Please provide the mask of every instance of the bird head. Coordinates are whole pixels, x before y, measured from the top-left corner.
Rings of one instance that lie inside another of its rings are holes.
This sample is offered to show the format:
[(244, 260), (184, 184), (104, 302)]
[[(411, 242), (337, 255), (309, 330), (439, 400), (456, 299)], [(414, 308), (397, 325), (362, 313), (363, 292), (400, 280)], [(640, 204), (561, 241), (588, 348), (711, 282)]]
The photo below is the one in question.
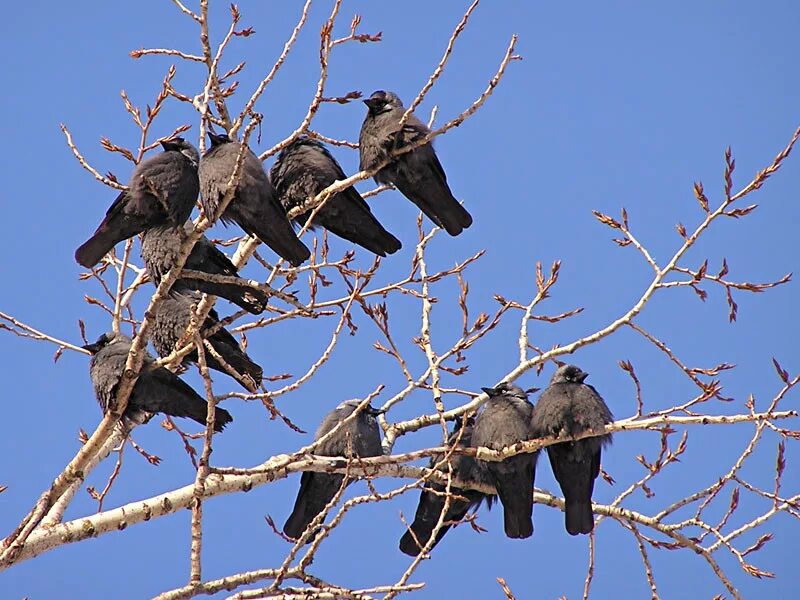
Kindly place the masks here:
[(217, 134), (211, 131), (208, 132), (211, 148), (224, 144), (231, 143), (231, 140), (227, 133)]
[(374, 92), (369, 98), (362, 100), (367, 106), (371, 115), (375, 115), (392, 110), (394, 108), (403, 108), (402, 100), (394, 93), (380, 90)]
[[(349, 408), (351, 409), (350, 413), (351, 412), (356, 409), (361, 404), (362, 400), (356, 399), (351, 399), (341, 403), (337, 406), (337, 410)], [(385, 413), (385, 410), (376, 409), (369, 404), (361, 410), (361, 414), (369, 415), (374, 417)]]
[(164, 151), (176, 151), (181, 153), (195, 165), (199, 164), (199, 154), (196, 148), (190, 143), (180, 136), (175, 137), (167, 140), (162, 140), (161, 143)]
[(490, 398), (504, 395), (523, 400), (527, 400), (527, 393), (518, 386), (512, 383), (502, 383), (493, 388), (483, 387), (481, 388)]
[(588, 374), (575, 365), (563, 365), (558, 368), (553, 376), (551, 383), (583, 383), (588, 376)]
[(93, 344), (87, 344), (82, 346), (82, 348), (88, 351), (93, 355), (95, 354), (114, 340), (117, 335), (113, 332), (103, 333)]

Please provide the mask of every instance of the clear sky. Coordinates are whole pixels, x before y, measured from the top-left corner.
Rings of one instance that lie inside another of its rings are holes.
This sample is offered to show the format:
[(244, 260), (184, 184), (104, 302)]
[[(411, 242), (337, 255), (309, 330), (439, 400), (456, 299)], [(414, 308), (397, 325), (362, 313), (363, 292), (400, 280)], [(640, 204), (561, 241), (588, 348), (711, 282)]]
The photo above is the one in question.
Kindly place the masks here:
[[(464, 200), (476, 223), (458, 239), (439, 234), (430, 250), (431, 269), (443, 269), (483, 248), (488, 253), (468, 271), (472, 314), (495, 309), (494, 293), (526, 303), (534, 295), (534, 261), (562, 260), (561, 280), (542, 310), (551, 314), (581, 306), (585, 312), (561, 325), (532, 324), (531, 342), (545, 348), (591, 333), (621, 315), (637, 300), (653, 273), (633, 248), (618, 248), (591, 210), (616, 215), (626, 206), (634, 232), (660, 262), (681, 244), (674, 224), (696, 225), (702, 217), (691, 184), (701, 179), (714, 206), (721, 199), (724, 147), (734, 148), (736, 190), (782, 148), (800, 122), (800, 94), (795, 47), (800, 5), (785, 0), (758, 2), (486, 2), (477, 9), (443, 76), (419, 111), (424, 118), (438, 104), (439, 124), (461, 112), (484, 90), (514, 32), (525, 60), (514, 64), (483, 110), (436, 142), (455, 195)], [(4, 220), (0, 309), (52, 335), (79, 343), (78, 318), (85, 321), (90, 339), (109, 328), (108, 317), (83, 299), (101, 294), (95, 283), (80, 282), (72, 252), (93, 231), (115, 195), (80, 168), (66, 145), (58, 123), (66, 123), (91, 164), (127, 180), (129, 165), (99, 147), (100, 136), (134, 148), (139, 138), (118, 96), (123, 88), (139, 106), (152, 101), (171, 59), (130, 59), (128, 51), (142, 47), (177, 47), (199, 54), (197, 27), (167, 0), (18, 2), (4, 12), (0, 44), (6, 76), (0, 111), (5, 116), (0, 203)], [(10, 531), (78, 449), (78, 429), (93, 430), (100, 418), (83, 355), (67, 352), (54, 364), (54, 346), (1, 333), (0, 381), (5, 417), (1, 445), (0, 536)], [(711, 413), (738, 413), (751, 392), (761, 409), (780, 387), (770, 357), (797, 373), (797, 282), (759, 295), (738, 294), (739, 319), (729, 324), (723, 292), (711, 287), (705, 304), (685, 287), (660, 293), (638, 319), (691, 366), (738, 365), (721, 379), (734, 404), (709, 403)], [(482, 536), (463, 525), (450, 533), (411, 579), (428, 582), (417, 598), (497, 598), (501, 592), (494, 578), (503, 576), (519, 598), (581, 597), (587, 561), (587, 539), (567, 536), (560, 511), (537, 505), (534, 537), (525, 541), (510, 541), (502, 535), (502, 510), (481, 511)], [(59, 549), (0, 574), (0, 587), (7, 598), (145, 598), (188, 581), (190, 514), (185, 512)], [(346, 35), (352, 13), (362, 14), (362, 32), (383, 32), (382, 43), (338, 47), (331, 60), (328, 94), (391, 88), (410, 101), (427, 79), (468, 2), (374, 2), (345, 0), (336, 36)], [(732, 279), (770, 281), (798, 268), (800, 157), (794, 155), (752, 200), (760, 206), (750, 217), (718, 223), (686, 257), (686, 267), (727, 259)], [(290, 547), (265, 526), (266, 513), (281, 524), (291, 509), (299, 476), (206, 503), (204, 578), (277, 565)], [(413, 517), (418, 495), (415, 491), (389, 503), (357, 509), (318, 553), (311, 572), (345, 585), (363, 586), (394, 581), (410, 562), (396, 547), (403, 530), (398, 513)], [(392, 360), (370, 348), (380, 333), (356, 311), (357, 336), (344, 336), (335, 355), (314, 380), (278, 403), (282, 410), (309, 433), (337, 403), (387, 385), (379, 403), (403, 387), (403, 377)], [(646, 411), (684, 403), (696, 393), (683, 374), (627, 329), (572, 356), (620, 419), (635, 412), (632, 384), (616, 362), (632, 360), (642, 381)], [(688, 452), (655, 484), (652, 499), (638, 491), (625, 506), (649, 514), (710, 483), (729, 468), (753, 431), (751, 425), (689, 430)], [(305, 113), (318, 74), (318, 32), (331, 3), (320, 0), (289, 61), (256, 108), (265, 115), (259, 151), (290, 134)], [(107, 504), (113, 507), (187, 484), (195, 475), (177, 437), (158, 426), (159, 418), (136, 432), (136, 440), (164, 460), (157, 469), (130, 452)], [(241, 2), (242, 25), (254, 27), (257, 35), (235, 41), (225, 67), (247, 60), (234, 110), (274, 62), (299, 14), (300, 2)], [(215, 443), (214, 464), (250, 466), (311, 440), (267, 419), (259, 406), (228, 401), (236, 422)], [(789, 597), (797, 592), (798, 522), (782, 514), (765, 525), (775, 538), (751, 560), (778, 577), (759, 581), (745, 574), (728, 554), (716, 555), (744, 597)], [(251, 353), (268, 374), (300, 373), (328, 344), (332, 320), (285, 324), (249, 336)], [(649, 593), (634, 538), (616, 522), (605, 520), (597, 530), (595, 597), (644, 597)], [(689, 551), (649, 551), (662, 597), (709, 597), (725, 592), (705, 562)], [(468, 355), (469, 371), (456, 384), (469, 390), (491, 385), (516, 365), (519, 318), (515, 316)], [(618, 483), (597, 482), (595, 500), (606, 503), (645, 472), (634, 456), (658, 451), (658, 434), (619, 434), (603, 463)], [(385, 262), (377, 282), (403, 277), (412, 258), (416, 211), (393, 191), (371, 201), (380, 220), (404, 242), (404, 249)], [(425, 360), (410, 341), (420, 332), (418, 303), (391, 298), (392, 327), (417, 373)], [(314, 127), (333, 137), (355, 140), (366, 109), (358, 102), (323, 108)], [(434, 344), (443, 351), (460, 324), (452, 287), (442, 286), (434, 317)], [(744, 473), (770, 489), (778, 438), (768, 436)], [(194, 126), (187, 136), (196, 141), (198, 118), (184, 105), (174, 104), (162, 116), (153, 135), (164, 135), (184, 121)], [(175, 87), (193, 94), (201, 90), (202, 68), (180, 65)], [(788, 441), (784, 494), (798, 493), (797, 442)], [(405, 418), (433, 410), (430, 396), (419, 392), (389, 417)], [(400, 439), (396, 451), (420, 448), (438, 442), (433, 430)], [(93, 512), (97, 505), (82, 491), (66, 516), (72, 518)], [(227, 26), (227, 3), (214, 3), (214, 42)], [(337, 147), (335, 154), (349, 174), (358, 169), (357, 152)], [(556, 491), (547, 460), (541, 460), (536, 485)], [(537, 377), (532, 371), (521, 379), (523, 387), (544, 386), (553, 365)], [(112, 465), (104, 464), (87, 483), (102, 487)], [(758, 514), (764, 503), (744, 505), (738, 519)], [(361, 250), (356, 263), (366, 267), (371, 259)], [(220, 237), (237, 233), (217, 226), (212, 232)], [(796, 392), (783, 408), (797, 408)], [(218, 377), (219, 390), (236, 389)], [(264, 279), (256, 265), (246, 273)], [(194, 373), (185, 378), (201, 390)], [(233, 311), (219, 300), (222, 315)]]

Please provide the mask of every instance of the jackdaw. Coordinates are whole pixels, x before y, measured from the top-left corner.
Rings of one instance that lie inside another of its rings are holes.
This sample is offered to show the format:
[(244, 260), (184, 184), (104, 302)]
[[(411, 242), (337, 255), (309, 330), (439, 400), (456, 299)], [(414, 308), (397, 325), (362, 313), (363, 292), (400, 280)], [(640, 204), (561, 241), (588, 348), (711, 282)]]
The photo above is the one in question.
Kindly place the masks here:
[[(207, 402), (175, 374), (163, 367), (156, 367), (154, 358), (145, 351), (142, 369), (132, 391), (122, 419), (127, 422), (143, 423), (150, 418), (149, 413), (161, 413), (176, 417), (187, 417), (205, 426), (207, 413)], [(127, 358), (132, 342), (127, 336), (111, 332), (101, 335), (95, 343), (82, 346), (92, 354), (90, 363), (90, 374), (98, 401), (105, 415), (115, 400), (118, 386), (124, 371)], [(215, 431), (220, 432), (232, 419), (231, 415), (223, 408), (215, 408)]]
[[(528, 401), (526, 392), (514, 384), (503, 383), (494, 388), (481, 388), (490, 397), (476, 420), (472, 437), (472, 447), (481, 446), (497, 450), (535, 437), (531, 424), (533, 405)], [(532, 512), (533, 508), (533, 489), (538, 452), (515, 455), (498, 462), (477, 461), (487, 469), (504, 509), (504, 526), (506, 535), (511, 538), (527, 538), (533, 534)]]
[(195, 147), (180, 137), (161, 141), (164, 152), (143, 160), (136, 166), (126, 191), (121, 192), (108, 210), (105, 217), (91, 238), (75, 251), (75, 260), (84, 267), (90, 268), (96, 264), (119, 242), (127, 239), (151, 227), (164, 224), (181, 225), (188, 219), (197, 199), (199, 190), (198, 169), (199, 155)]
[[(190, 324), (192, 306), (198, 304), (203, 296), (199, 293), (185, 288), (175, 289), (157, 305), (154, 317), (152, 336), (152, 342), (159, 356), (164, 357), (172, 352)], [(212, 307), (201, 329), (201, 336), (206, 337), (214, 349), (230, 367), (242, 376), (243, 384), (250, 392), (255, 392), (262, 379), (263, 371), (241, 348), (234, 337), (222, 326), (209, 336), (205, 332), (219, 324), (219, 316)], [(205, 356), (207, 367), (229, 375), (223, 365), (206, 349)], [(183, 364), (199, 362), (196, 348), (183, 359)]]
[[(472, 217), (453, 195), (447, 183), (446, 176), (431, 143), (431, 141), (394, 159), (373, 177), (377, 183), (394, 184), (400, 192), (421, 209), (423, 213), (437, 225), (443, 228), (453, 237), (472, 224)], [(365, 170), (373, 168), (389, 158), (391, 152), (423, 138), (430, 133), (430, 129), (412, 113), (402, 128), (398, 125), (406, 110), (396, 93), (379, 90), (363, 101), (369, 108), (361, 129), (359, 138), (360, 158), (360, 169)]]
[[(595, 389), (583, 381), (589, 376), (575, 365), (565, 365), (557, 369), (548, 387), (540, 396), (534, 410), (532, 423), (537, 437), (562, 436), (574, 436), (588, 431), (597, 432), (603, 431), (606, 424), (613, 421), (612, 413)], [(599, 474), (602, 447), (612, 442), (612, 436), (608, 434), (550, 445), (546, 448), (553, 471), (565, 498), (565, 527), (570, 535), (587, 534), (593, 530), (592, 495), (595, 480)]]
[[(399, 547), (402, 552), (411, 556), (417, 556), (430, 539), (434, 528), (444, 510), (446, 486), (439, 483), (428, 482), (421, 492), (414, 520), (407, 532), (401, 538)], [(451, 495), (449, 507), (443, 518), (443, 522), (432, 545), (431, 550), (440, 542), (451, 526), (460, 522), (472, 508), (477, 509), (485, 498), (490, 507), (495, 497), (479, 491), (451, 486)], [(453, 477), (464, 482), (474, 482), (492, 485), (485, 463), (478, 463), (473, 457), (454, 454), (451, 459)], [(462, 448), (471, 447), (475, 417), (468, 417), (455, 424), (448, 440), (448, 446), (456, 445)], [(429, 467), (433, 468), (443, 459), (442, 455), (437, 455), (431, 458)], [(447, 463), (438, 466), (438, 470), (447, 473)]]
[[(286, 211), (298, 207), (336, 181), (347, 179), (339, 164), (322, 143), (305, 136), (301, 136), (281, 152), (270, 172), (270, 178), (280, 201)], [(366, 203), (353, 186), (329, 198), (314, 218), (313, 226), (318, 224), (340, 237), (357, 244), (376, 254), (384, 257), (401, 249), (401, 243), (379, 223)], [(304, 225), (311, 210), (294, 219), (300, 226)]]
[[(310, 257), (310, 251), (297, 237), (280, 204), (275, 197), (275, 193), (261, 162), (249, 148), (245, 148), (238, 184), (233, 198), (221, 218), (223, 223), (235, 222), (248, 234), (258, 238), (294, 266), (298, 266)], [(242, 145), (230, 139), (227, 134), (219, 135), (209, 132), (210, 147), (200, 160), (199, 173), (202, 206), (210, 219), (214, 216), (220, 203), (224, 197)]]
[[(381, 412), (368, 404), (354, 419), (342, 427), (315, 450), (315, 454), (322, 456), (361, 457), (373, 457), (382, 455), (380, 431), (376, 418)], [(334, 497), (344, 483), (349, 486), (350, 480), (345, 483), (345, 475), (310, 472), (304, 472), (301, 477), (301, 484), (293, 510), (283, 527), (283, 532), (291, 538), (298, 539), (312, 521)], [(315, 436), (316, 441), (332, 430), (336, 425), (354, 412), (362, 401), (356, 400), (349, 400), (340, 404), (324, 418)]]
[[(184, 227), (161, 226), (148, 229), (142, 237), (141, 253), (151, 279), (157, 286), (175, 262), (184, 237), (193, 229), (190, 221)], [(266, 307), (269, 297), (265, 292), (232, 283), (218, 283), (182, 277), (176, 283), (191, 289), (224, 298), (253, 314), (260, 314)], [(218, 249), (204, 234), (196, 243), (185, 263), (184, 268), (211, 274), (238, 277), (238, 270), (225, 254)]]

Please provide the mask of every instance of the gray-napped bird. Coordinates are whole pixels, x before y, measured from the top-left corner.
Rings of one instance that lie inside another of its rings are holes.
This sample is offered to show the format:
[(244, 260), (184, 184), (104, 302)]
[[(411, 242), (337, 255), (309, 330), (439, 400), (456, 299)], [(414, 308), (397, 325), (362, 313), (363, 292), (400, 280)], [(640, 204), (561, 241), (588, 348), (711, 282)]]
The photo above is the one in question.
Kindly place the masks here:
[[(221, 217), (223, 223), (235, 222), (247, 233), (258, 238), (294, 266), (298, 266), (310, 257), (310, 251), (297, 237), (280, 204), (275, 197), (274, 190), (259, 159), (249, 148), (245, 148), (238, 184), (232, 200)], [(219, 135), (209, 132), (210, 146), (200, 160), (199, 171), (201, 202), (208, 218), (213, 218), (219, 205), (224, 197), (242, 145), (230, 139), (227, 134)]]
[[(401, 538), (399, 546), (401, 551), (410, 556), (417, 556), (430, 539), (434, 528), (445, 508), (446, 486), (439, 483), (428, 482), (422, 489), (414, 520), (409, 529)], [(490, 507), (495, 497), (476, 490), (451, 486), (450, 504), (443, 518), (443, 522), (430, 549), (434, 548), (454, 524), (459, 523), (471, 509), (477, 509), (485, 498)], [(463, 482), (472, 482), (493, 485), (483, 462), (479, 463), (474, 457), (463, 455), (453, 454), (450, 459), (453, 477)], [(455, 425), (448, 439), (448, 445), (466, 448), (471, 445), (475, 418), (465, 417)], [(429, 467), (433, 468), (443, 460), (441, 455), (432, 456)], [(447, 463), (437, 466), (440, 471), (447, 473)]]
[[(396, 158), (373, 177), (377, 183), (394, 184), (400, 192), (420, 208), (426, 216), (453, 236), (458, 235), (472, 224), (472, 216), (456, 199), (448, 186), (445, 172), (433, 148), (432, 143), (428, 142)], [(406, 110), (398, 96), (394, 92), (377, 91), (363, 101), (369, 108), (361, 129), (359, 140), (361, 170), (371, 169), (389, 158), (391, 151), (409, 145), (430, 133), (430, 129), (411, 113), (401, 129), (400, 120)]]
[[(345, 180), (346, 176), (339, 164), (323, 144), (306, 136), (301, 136), (280, 153), (270, 172), (270, 177), (280, 202), (286, 211), (302, 205), (337, 180)], [(338, 236), (359, 245), (380, 256), (394, 253), (401, 248), (401, 243), (381, 225), (357, 190), (352, 186), (328, 199), (316, 215), (312, 225), (319, 225)], [(304, 225), (311, 210), (294, 219), (300, 226)]]
[(160, 142), (165, 152), (147, 158), (137, 165), (128, 184), (128, 189), (120, 193), (107, 212), (105, 217), (91, 238), (75, 251), (75, 260), (84, 267), (90, 268), (96, 264), (119, 242), (132, 237), (151, 227), (164, 224), (181, 225), (188, 219), (197, 199), (199, 190), (198, 171), (199, 156), (195, 147), (180, 137)]
[[(472, 446), (499, 450), (521, 441), (529, 440), (535, 437), (531, 422), (533, 407), (527, 398), (527, 393), (514, 384), (503, 383), (494, 388), (481, 388), (490, 397), (476, 419), (472, 437)], [(533, 534), (532, 512), (533, 508), (533, 490), (538, 452), (515, 455), (498, 462), (490, 461), (477, 461), (487, 469), (490, 478), (496, 489), (504, 511), (504, 527), (506, 535), (511, 538), (527, 538)]]
[[(353, 419), (315, 449), (315, 454), (322, 456), (361, 457), (373, 457), (382, 455), (379, 425), (375, 417), (382, 412), (368, 405)], [(301, 483), (293, 510), (283, 527), (283, 532), (291, 538), (298, 539), (312, 521), (334, 497), (345, 481), (345, 475), (310, 472), (304, 472), (301, 477)], [(340, 404), (324, 418), (315, 435), (315, 440), (320, 439), (342, 421), (353, 413), (362, 401), (356, 400), (349, 400)]]
[[(127, 422), (144, 423), (154, 412), (176, 417), (187, 417), (205, 426), (207, 413), (207, 402), (175, 374), (163, 367), (156, 367), (154, 358), (144, 350), (144, 361), (138, 378), (131, 393), (123, 418)], [(82, 346), (92, 354), (90, 363), (90, 374), (98, 401), (105, 415), (115, 400), (118, 387), (132, 343), (130, 338), (124, 335), (110, 332), (102, 335), (95, 343)], [(216, 407), (215, 412), (215, 431), (220, 432), (233, 419), (226, 410)]]
[[(604, 430), (605, 425), (613, 421), (612, 413), (595, 389), (584, 382), (589, 374), (573, 365), (565, 365), (557, 369), (548, 387), (540, 396), (535, 406), (532, 423), (537, 437), (564, 436), (574, 436), (588, 431), (599, 432)], [(587, 534), (593, 530), (592, 496), (595, 478), (599, 475), (602, 447), (612, 442), (610, 433), (600, 436), (550, 445), (546, 448), (553, 471), (565, 497), (565, 527), (570, 535)]]
[[(175, 263), (184, 238), (192, 228), (192, 222), (187, 222), (183, 227), (164, 226), (156, 227), (147, 230), (142, 237), (141, 254), (151, 279), (156, 286)], [(182, 276), (175, 284), (191, 289), (224, 298), (253, 314), (260, 314), (266, 307), (269, 297), (265, 292), (233, 283), (217, 283)], [(215, 275), (238, 277), (238, 270), (225, 254), (203, 234), (193, 247), (185, 263), (184, 268)]]
[[(200, 303), (203, 294), (187, 289), (174, 289), (156, 306), (151, 337), (154, 346), (159, 356), (165, 357), (175, 350), (176, 343), (182, 338), (191, 321), (192, 306)], [(247, 390), (255, 393), (262, 380), (263, 370), (259, 365), (252, 361), (233, 336), (225, 328), (220, 327), (213, 333), (207, 336), (205, 332), (219, 325), (219, 316), (212, 307), (201, 329), (201, 335), (207, 338), (213, 348), (229, 366), (243, 377), (241, 382)], [(206, 348), (205, 355), (206, 363), (209, 368), (230, 375), (220, 362)], [(198, 363), (198, 354), (196, 349), (185, 356), (182, 363)]]

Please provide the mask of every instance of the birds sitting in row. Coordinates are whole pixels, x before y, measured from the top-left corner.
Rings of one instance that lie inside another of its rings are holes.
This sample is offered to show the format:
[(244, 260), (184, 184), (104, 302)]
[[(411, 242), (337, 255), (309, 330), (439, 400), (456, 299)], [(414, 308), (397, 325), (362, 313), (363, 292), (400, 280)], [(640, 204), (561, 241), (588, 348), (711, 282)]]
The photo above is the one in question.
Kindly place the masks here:
[[(584, 382), (588, 374), (573, 365), (560, 366), (535, 406), (527, 399), (527, 393), (514, 384), (503, 383), (494, 388), (483, 388), (489, 399), (476, 417), (465, 416), (455, 425), (447, 445), (463, 448), (485, 447), (499, 451), (521, 441), (547, 437), (577, 436), (586, 432), (600, 433), (614, 418), (596, 389)], [(533, 489), (538, 452), (518, 454), (499, 461), (484, 461), (465, 454), (451, 454), (453, 480), (482, 488), (494, 488), (503, 507), (505, 534), (511, 538), (526, 538), (532, 535)], [(546, 448), (553, 472), (565, 496), (565, 528), (570, 535), (589, 534), (594, 525), (591, 501), (595, 479), (599, 476), (602, 447), (612, 442), (610, 433), (597, 436), (552, 444)], [(495, 497), (476, 489), (453, 486), (447, 511), (445, 486), (437, 482), (428, 482), (422, 489), (414, 520), (400, 540), (400, 551), (415, 557), (430, 543), (429, 551), (438, 544), (449, 529), (484, 501), (491, 507)], [(314, 520), (333, 499), (341, 487), (350, 483), (342, 474), (304, 472), (293, 510), (282, 530), (288, 536), (297, 540)], [(376, 416), (382, 413), (369, 405), (353, 419), (321, 442), (315, 451), (317, 455), (367, 458), (381, 455), (380, 430)], [(358, 408), (359, 400), (350, 400), (341, 404), (325, 417), (314, 439), (321, 440)], [(429, 467), (446, 473), (446, 461), (439, 455), (431, 458)], [(431, 542), (433, 531), (440, 518), (442, 523), (435, 539)]]
[[(219, 217), (224, 224), (235, 222), (248, 234), (259, 239), (296, 268), (310, 257), (310, 250), (297, 237), (285, 213), (302, 205), (333, 183), (347, 178), (340, 165), (322, 143), (302, 135), (281, 151), (268, 177), (258, 156), (227, 135), (209, 132), (210, 146), (201, 158), (194, 146), (180, 137), (161, 142), (164, 152), (143, 160), (135, 168), (126, 190), (120, 193), (93, 235), (75, 253), (76, 262), (90, 269), (119, 242), (156, 228), (164, 235), (169, 231), (180, 233), (198, 198), (207, 216), (214, 219), (224, 197), (239, 154), (243, 152), (243, 160), (233, 198)], [(369, 109), (359, 136), (360, 168), (364, 170), (381, 167), (374, 177), (376, 182), (393, 184), (436, 224), (454, 236), (472, 224), (472, 217), (454, 197), (447, 183), (445, 174), (430, 141), (393, 158), (392, 153), (422, 140), (431, 130), (411, 113), (401, 127), (405, 109), (399, 97), (391, 92), (377, 91), (364, 101)], [(333, 196), (316, 215), (315, 224), (380, 256), (393, 253), (401, 248), (401, 242), (380, 224), (356, 189), (352, 186)], [(294, 220), (302, 226), (308, 217), (308, 210)]]

